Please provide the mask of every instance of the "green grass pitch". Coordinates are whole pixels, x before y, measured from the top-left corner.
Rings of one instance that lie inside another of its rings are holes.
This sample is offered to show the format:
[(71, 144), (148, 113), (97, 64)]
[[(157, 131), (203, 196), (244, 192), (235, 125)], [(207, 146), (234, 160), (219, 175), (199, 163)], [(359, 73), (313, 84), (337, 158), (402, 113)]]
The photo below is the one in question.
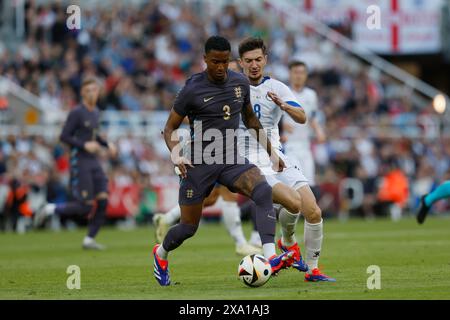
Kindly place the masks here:
[[(303, 274), (294, 269), (284, 270), (261, 288), (248, 288), (237, 279), (237, 268), (240, 258), (234, 252), (232, 241), (221, 224), (211, 223), (202, 224), (197, 234), (170, 255), (171, 279), (178, 284), (168, 287), (160, 287), (153, 278), (151, 252), (154, 241), (154, 230), (150, 227), (142, 227), (128, 232), (106, 227), (97, 239), (108, 246), (108, 250), (103, 252), (84, 252), (80, 246), (85, 230), (81, 229), (74, 232), (32, 232), (24, 235), (10, 234), (0, 234), (0, 299), (256, 299), (450, 299), (450, 217), (431, 217), (420, 227), (413, 218), (408, 218), (395, 223), (388, 220), (379, 220), (372, 222), (353, 220), (344, 223), (334, 220), (326, 220), (324, 226), (325, 235), (320, 265), (327, 274), (337, 278), (337, 283), (307, 283), (303, 281)], [(65, 284), (69, 276), (66, 272), (68, 265), (78, 265), (81, 269), (81, 290), (68, 290)], [(381, 289), (369, 290), (366, 285), (369, 275), (366, 270), (372, 264), (381, 268)], [(303, 233), (303, 225), (299, 224), (297, 233), (300, 240)], [(250, 225), (245, 224), (246, 234), (250, 232)]]

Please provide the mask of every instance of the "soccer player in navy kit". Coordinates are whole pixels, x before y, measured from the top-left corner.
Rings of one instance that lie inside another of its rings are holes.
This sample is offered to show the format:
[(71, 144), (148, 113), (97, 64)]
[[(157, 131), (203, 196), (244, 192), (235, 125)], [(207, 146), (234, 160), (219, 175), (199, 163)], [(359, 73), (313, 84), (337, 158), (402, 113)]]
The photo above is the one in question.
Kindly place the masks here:
[(83, 249), (92, 249), (101, 250), (105, 247), (94, 240), (105, 219), (108, 195), (107, 190), (108, 180), (97, 158), (97, 154), (102, 147), (108, 148), (113, 157), (118, 152), (113, 144), (106, 141), (98, 134), (99, 120), (99, 112), (96, 106), (100, 90), (99, 83), (93, 78), (88, 78), (83, 81), (81, 88), (82, 104), (70, 112), (60, 135), (60, 140), (70, 146), (70, 187), (74, 201), (57, 205), (49, 203), (36, 213), (35, 222), (36, 226), (40, 225), (48, 216), (55, 214), (60, 216), (81, 215), (88, 215), (88, 233), (83, 242)]
[[(277, 257), (274, 240), (276, 219), (272, 201), (272, 190), (258, 168), (247, 160), (239, 157), (237, 150), (237, 134), (233, 136), (233, 141), (228, 141), (227, 130), (238, 130), (240, 114), (246, 127), (259, 133), (256, 137), (270, 155), (275, 171), (282, 171), (285, 166), (283, 162), (272, 149), (271, 144), (264, 132), (260, 123), (253, 111), (250, 101), (250, 90), (249, 81), (244, 75), (228, 70), (228, 64), (230, 60), (231, 46), (227, 39), (219, 36), (213, 36), (206, 41), (204, 59), (207, 69), (190, 77), (176, 98), (164, 130), (164, 138), (172, 156), (172, 160), (181, 173), (179, 200), (181, 211), (181, 222), (170, 229), (161, 245), (157, 244), (153, 247), (154, 265), (154, 275), (159, 284), (163, 286), (170, 285), (170, 280), (167, 257), (169, 252), (175, 249), (196, 232), (200, 221), (204, 199), (207, 197), (217, 182), (227, 187), (235, 192), (239, 192), (251, 198), (257, 206), (257, 226), (261, 237), (265, 257), (269, 259), (274, 274), (293, 263), (293, 252), (285, 252)], [(179, 127), (185, 116), (188, 116), (191, 128), (191, 156), (180, 156), (176, 151), (180, 144), (174, 133)], [(214, 131), (214, 142), (224, 143), (222, 150), (215, 149), (214, 160), (204, 157), (209, 145), (213, 139), (207, 139), (208, 132)], [(232, 163), (227, 162), (232, 155)]]

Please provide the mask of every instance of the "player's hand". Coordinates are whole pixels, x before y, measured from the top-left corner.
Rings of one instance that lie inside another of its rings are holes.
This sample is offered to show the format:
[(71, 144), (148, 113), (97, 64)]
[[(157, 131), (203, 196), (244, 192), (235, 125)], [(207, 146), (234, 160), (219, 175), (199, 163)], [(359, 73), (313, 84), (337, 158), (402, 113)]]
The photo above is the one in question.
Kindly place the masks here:
[(190, 161), (190, 160), (185, 157), (179, 157), (175, 159), (174, 158), (175, 170), (176, 174), (182, 177), (183, 178), (187, 178), (187, 168), (188, 166), (192, 168), (194, 167)]
[(272, 169), (276, 172), (282, 172), (285, 167), (286, 169), (286, 166), (283, 160), (284, 159), (281, 159), (275, 151), (272, 151), (272, 155), (270, 157), (272, 164)]
[(84, 144), (84, 148), (87, 152), (92, 153), (97, 153), (100, 149), (100, 144), (96, 141), (89, 141)]
[(117, 148), (113, 143), (109, 142), (108, 145), (108, 149), (111, 157), (115, 158), (117, 156), (118, 152)]
[(283, 110), (287, 109), (286, 108), (286, 103), (281, 99), (279, 97), (276, 93), (272, 92), (268, 92), (267, 94), (270, 99)]

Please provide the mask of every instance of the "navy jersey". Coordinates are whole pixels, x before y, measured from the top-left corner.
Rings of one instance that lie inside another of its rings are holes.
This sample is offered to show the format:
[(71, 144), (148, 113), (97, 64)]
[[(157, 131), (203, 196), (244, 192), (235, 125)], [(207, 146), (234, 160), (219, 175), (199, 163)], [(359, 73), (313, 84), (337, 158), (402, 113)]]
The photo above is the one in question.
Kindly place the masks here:
[[(217, 84), (212, 82), (208, 79), (206, 71), (191, 76), (176, 97), (173, 108), (181, 116), (188, 116), (191, 129), (191, 150), (197, 151), (195, 144), (200, 145), (202, 153), (212, 141), (221, 143), (223, 147), (222, 150), (216, 150), (212, 153), (217, 152), (223, 153), (218, 158), (226, 159), (223, 157), (228, 152), (236, 154), (236, 137), (239, 126), (241, 112), (243, 107), (250, 103), (250, 88), (248, 79), (242, 74), (228, 70), (228, 75), (226, 81), (222, 84)], [(225, 139), (227, 129), (232, 129), (236, 131), (236, 135), (228, 136), (234, 140)], [(199, 162), (196, 154), (194, 164)], [(192, 154), (191, 159), (195, 158)]]
[(102, 146), (107, 146), (107, 142), (102, 139), (98, 134), (99, 122), (99, 111), (96, 109), (90, 111), (82, 105), (72, 110), (69, 114), (59, 139), (70, 146), (72, 150), (78, 150), (80, 155), (91, 157), (95, 157), (95, 155), (88, 152), (84, 149), (84, 144), (89, 141), (98, 141)]

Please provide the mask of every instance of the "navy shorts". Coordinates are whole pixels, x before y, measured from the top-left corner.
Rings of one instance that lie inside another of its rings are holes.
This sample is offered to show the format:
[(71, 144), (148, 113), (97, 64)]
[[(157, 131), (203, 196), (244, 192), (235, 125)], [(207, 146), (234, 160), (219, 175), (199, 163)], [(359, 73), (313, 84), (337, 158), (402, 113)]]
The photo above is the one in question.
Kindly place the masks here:
[(196, 165), (192, 168), (188, 167), (187, 172), (187, 178), (180, 179), (179, 200), (179, 205), (192, 205), (200, 203), (208, 196), (217, 183), (225, 186), (232, 190), (235, 182), (243, 173), (256, 166), (246, 161), (246, 164), (204, 164)]
[(71, 192), (75, 200), (82, 201), (87, 201), (94, 200), (99, 193), (107, 193), (108, 189), (108, 180), (99, 162), (94, 158), (76, 157), (76, 153), (71, 156), (70, 186)]

